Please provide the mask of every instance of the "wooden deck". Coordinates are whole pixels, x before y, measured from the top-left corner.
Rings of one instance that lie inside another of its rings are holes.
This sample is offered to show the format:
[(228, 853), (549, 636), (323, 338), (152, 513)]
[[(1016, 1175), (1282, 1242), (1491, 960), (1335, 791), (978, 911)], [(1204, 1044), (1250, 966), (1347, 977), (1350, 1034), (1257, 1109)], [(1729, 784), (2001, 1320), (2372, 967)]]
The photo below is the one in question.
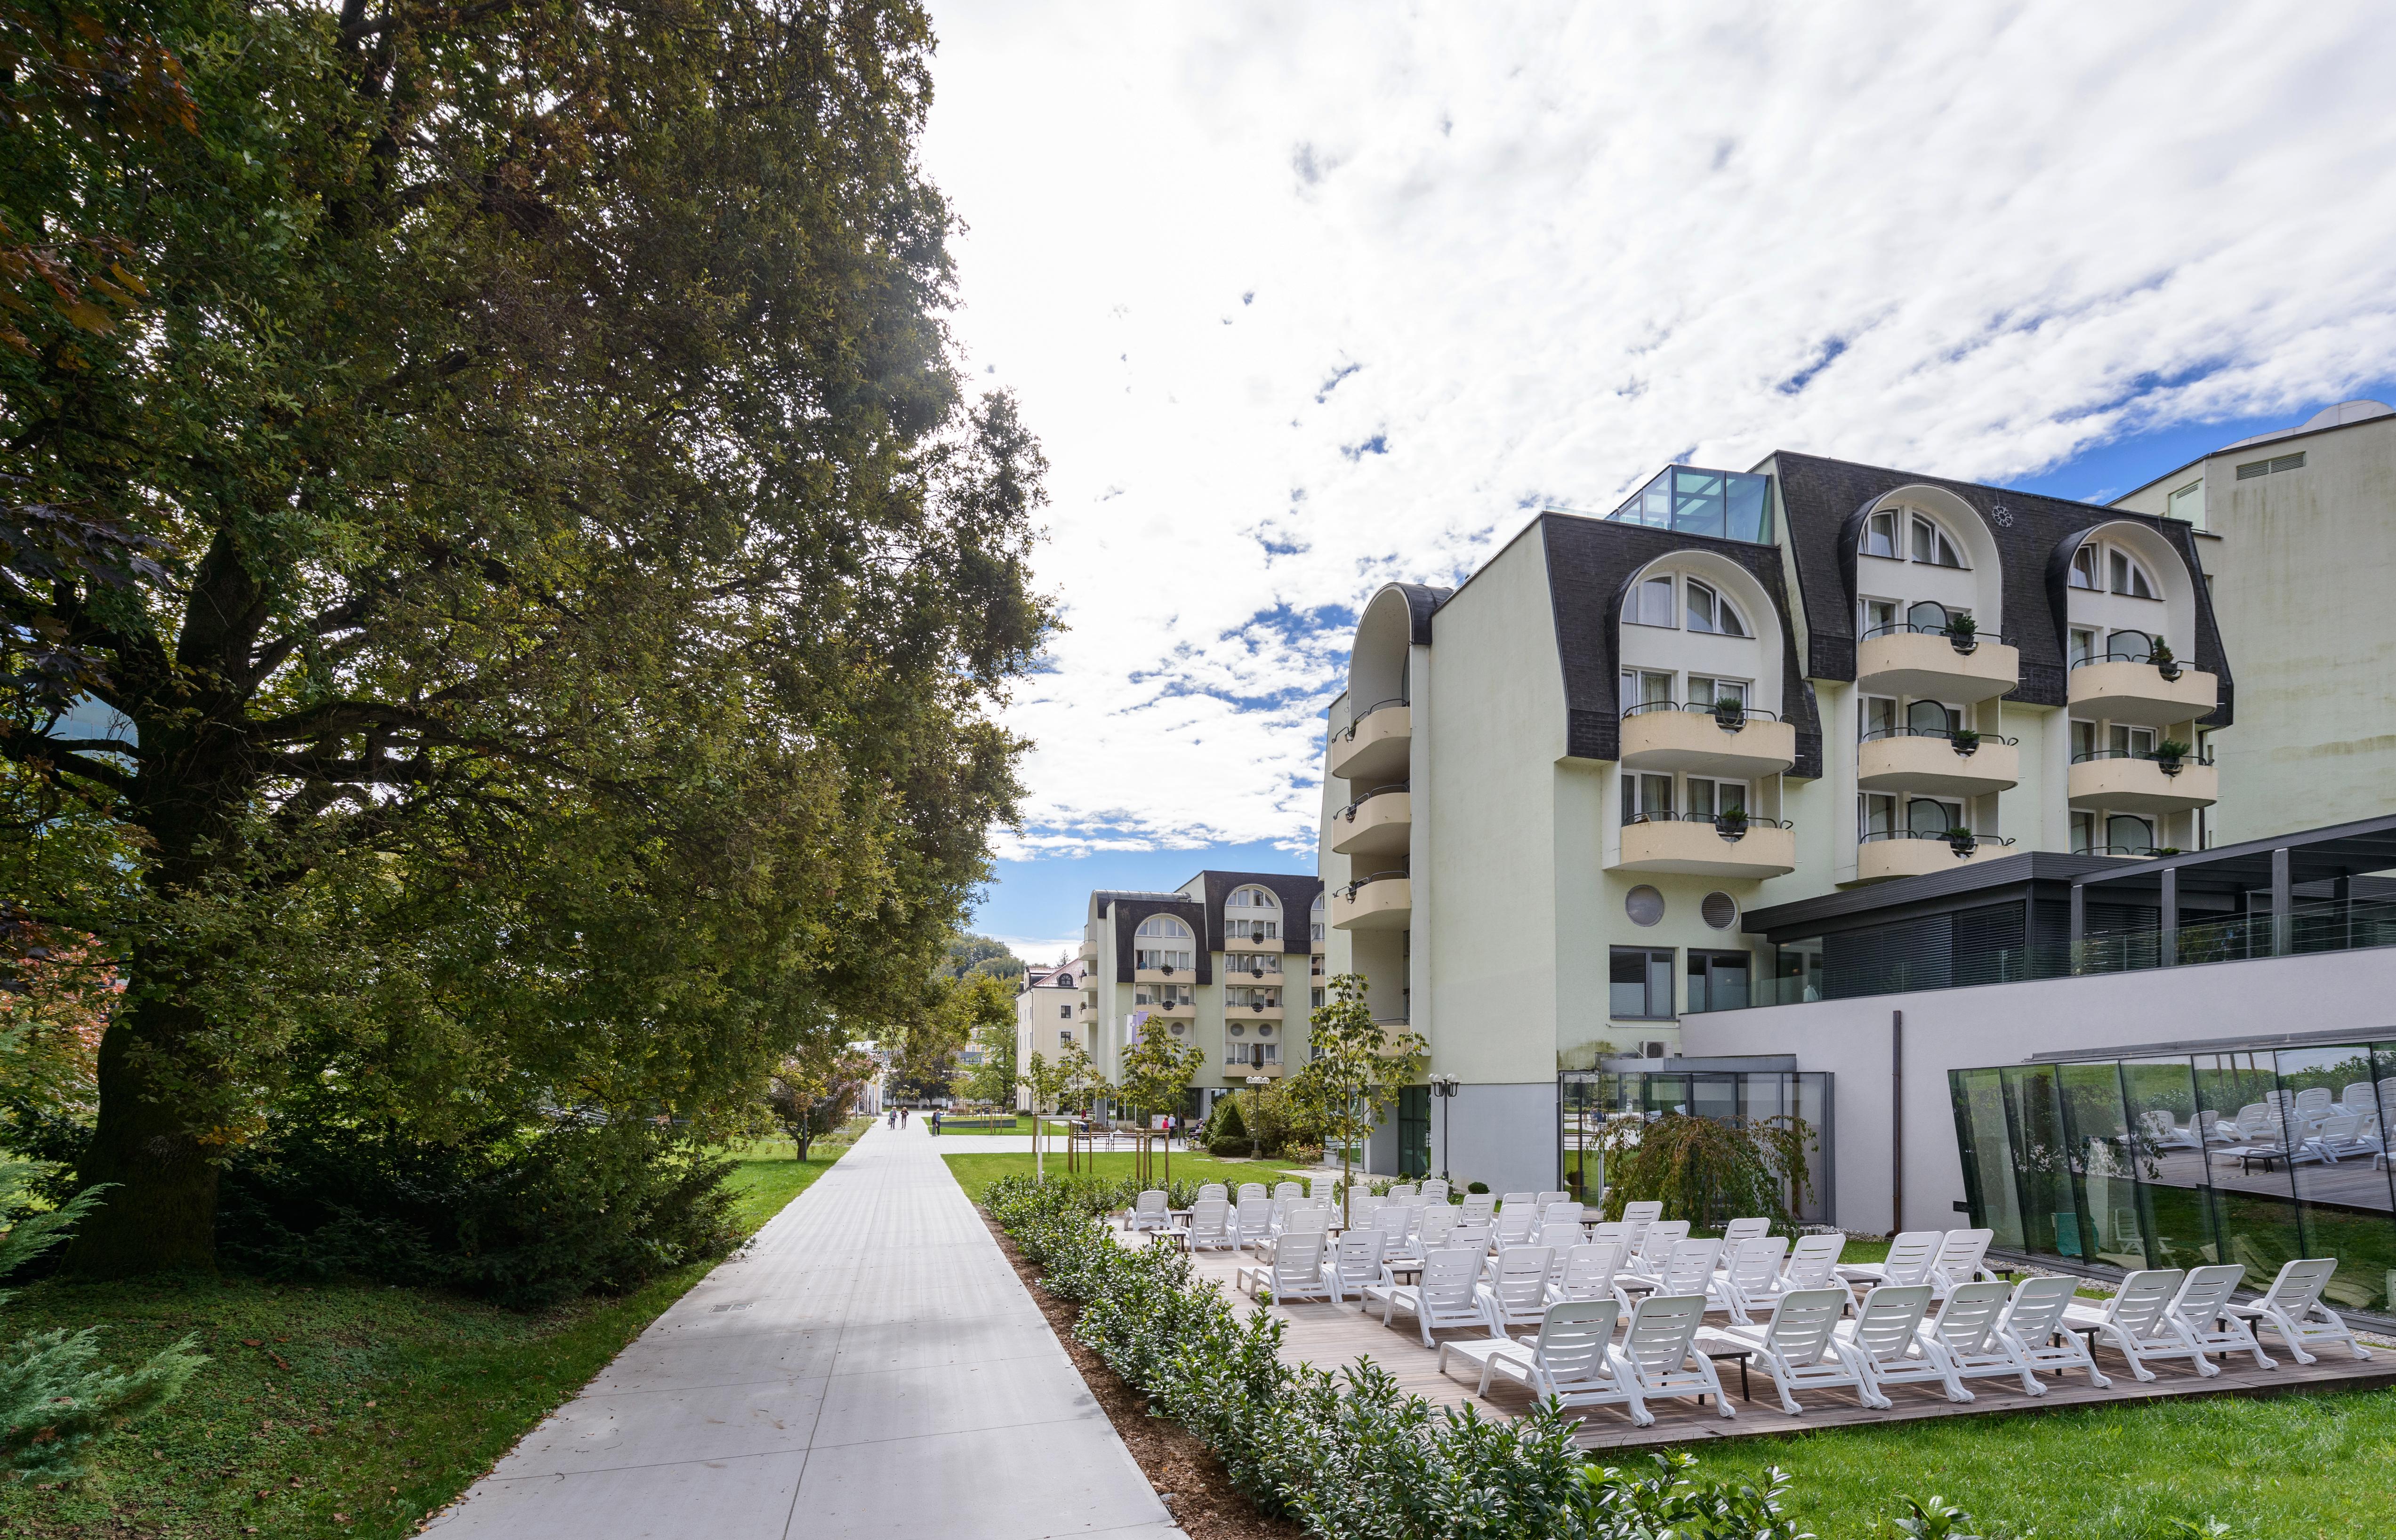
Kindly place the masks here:
[[(2113, 1387), (2096, 1390), (2079, 1374), (2043, 1376), (2048, 1392), (2037, 1398), (2024, 1392), (2018, 1379), (1976, 1378), (1964, 1382), (1976, 1399), (1971, 1403), (1950, 1403), (1937, 1386), (1888, 1386), (1893, 1411), (1863, 1409), (1850, 1389), (1800, 1392), (1803, 1415), (1786, 1414), (1768, 1374), (1753, 1368), (1742, 1400), (1737, 1363), (1718, 1365), (1735, 1414), (1724, 1419), (1713, 1406), (1681, 1398), (1650, 1403), (1656, 1425), (1637, 1428), (1623, 1407), (1585, 1410), (1577, 1442), (1591, 1451), (1643, 1448), (1721, 1439), (1800, 1433), (1827, 1428), (2215, 1395), (2255, 1395), (2396, 1386), (2396, 1351), (2375, 1348), (2371, 1361), (2319, 1356), (2316, 1364), (2301, 1365), (2272, 1337), (2264, 1346), (2279, 1367), (2261, 1371), (2245, 1356), (2223, 1361), (2220, 1376), (2202, 1379), (2186, 1361), (2154, 1363), (2155, 1382), (2138, 1382), (2117, 1353), (2100, 1347), (2095, 1356)], [(1530, 1398), (1516, 1387), (1494, 1383), (1486, 1398), (1474, 1395), (1477, 1368), (1453, 1358), (1448, 1374), (1439, 1373), (1437, 1349), (1425, 1349), (1413, 1319), (1400, 1315), (1391, 1328), (1356, 1306), (1303, 1301), (1285, 1306), (1254, 1306), (1288, 1321), (1282, 1357), (1332, 1371), (1369, 1357), (1405, 1389), (1439, 1405), (1476, 1404), (1484, 1412), (1517, 1415), (1530, 1407)], [(1201, 1276), (1219, 1281), (1231, 1298), (1247, 1308), (1247, 1295), (1232, 1290), (1232, 1273), (1254, 1255), (1207, 1252), (1195, 1258)], [(1439, 1341), (1478, 1334), (1436, 1333)], [(1130, 1244), (1145, 1243), (1141, 1237), (1119, 1237)]]

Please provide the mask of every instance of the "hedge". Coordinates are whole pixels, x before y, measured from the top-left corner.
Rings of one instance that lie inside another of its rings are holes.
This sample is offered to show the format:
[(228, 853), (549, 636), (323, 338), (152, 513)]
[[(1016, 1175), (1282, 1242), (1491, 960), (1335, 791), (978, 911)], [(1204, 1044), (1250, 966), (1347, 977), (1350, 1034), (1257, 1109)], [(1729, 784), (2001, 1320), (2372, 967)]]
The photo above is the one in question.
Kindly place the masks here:
[(1057, 1294), (1081, 1307), (1074, 1334), (1162, 1415), (1196, 1435), (1221, 1458), (1234, 1484), (1266, 1513), (1293, 1520), (1321, 1540), (1810, 1540), (1781, 1509), (1787, 1479), (1773, 1470), (1768, 1487), (1692, 1480), (1689, 1455), (1658, 1453), (1643, 1474), (1590, 1466), (1572, 1443), (1573, 1422), (1550, 1404), (1506, 1423), (1402, 1392), (1391, 1376), (1369, 1360), (1334, 1373), (1285, 1363), (1278, 1355), (1287, 1322), (1265, 1312), (1239, 1313), (1214, 1283), (1197, 1279), (1191, 1259), (1163, 1246), (1120, 1247), (1096, 1215), (1115, 1205), (1115, 1184), (1006, 1177), (990, 1187), (983, 1202)]

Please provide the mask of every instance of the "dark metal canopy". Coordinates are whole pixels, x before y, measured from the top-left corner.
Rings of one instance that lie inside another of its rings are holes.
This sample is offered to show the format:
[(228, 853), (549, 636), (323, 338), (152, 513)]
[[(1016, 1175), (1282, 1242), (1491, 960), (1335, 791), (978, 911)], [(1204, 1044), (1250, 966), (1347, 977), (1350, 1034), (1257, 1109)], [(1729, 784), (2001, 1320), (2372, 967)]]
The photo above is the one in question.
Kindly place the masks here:
[(2119, 870), (2090, 873), (2075, 880), (2083, 886), (2118, 891), (2123, 884), (2159, 890), (2169, 872), (2180, 894), (2270, 892), (2277, 880), (2299, 887), (2396, 870), (2396, 815), (2386, 816), (2184, 854), (2127, 862)]

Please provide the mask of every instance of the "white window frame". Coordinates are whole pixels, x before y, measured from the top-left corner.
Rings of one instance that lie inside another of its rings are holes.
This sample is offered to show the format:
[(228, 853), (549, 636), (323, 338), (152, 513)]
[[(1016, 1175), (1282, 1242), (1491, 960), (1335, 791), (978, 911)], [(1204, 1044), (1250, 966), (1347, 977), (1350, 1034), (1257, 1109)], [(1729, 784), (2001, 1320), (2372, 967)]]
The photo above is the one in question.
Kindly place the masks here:
[[(2119, 546), (2108, 546), (2106, 572), (2109, 591), (2111, 595), (2161, 603), (2160, 586), (2134, 554)], [(2139, 585), (2146, 589), (2145, 592), (2135, 591)]]
[(1724, 635), (1750, 640), (1753, 632), (1733, 602), (1716, 586), (1695, 578), (1684, 578), (1683, 582), (1684, 628), (1693, 633)]
[[(1899, 624), (1906, 606), (1900, 601), (1891, 598), (1866, 596), (1859, 600), (1859, 638), (1866, 638)], [(1875, 606), (1885, 606), (1885, 615), (1876, 614)]]
[(1750, 681), (1693, 674), (1687, 677), (1687, 705), (1711, 707), (1724, 698), (1724, 691), (1733, 692), (1732, 696), (1743, 708), (1752, 706), (1753, 688)]
[[(1918, 510), (1910, 510), (1907, 559), (1923, 564), (1953, 570), (1969, 570), (1963, 560), (1960, 544), (1937, 519)], [(1916, 553), (1926, 545), (1930, 555)]]
[[(1675, 579), (1670, 575), (1644, 578), (1633, 590), (1631, 607), (1633, 613), (1624, 617), (1625, 623), (1641, 625), (1657, 629), (1679, 629), (1678, 594)], [(1662, 619), (1650, 618), (1650, 600), (1660, 592)]]
[[(2100, 543), (2090, 539), (2075, 550), (2071, 562), (2068, 583), (2070, 588), (2094, 592), (2103, 592), (2101, 581), (2103, 565)], [(2082, 570), (2085, 558), (2085, 571)]]
[[(1902, 525), (1900, 510), (1890, 509), (1877, 511), (1868, 515), (1859, 537), (1858, 554), (1892, 560), (1903, 560), (1903, 552), (1899, 540)], [(1886, 549), (1875, 549), (1876, 545), (1884, 545)]]
[(1276, 897), (1270, 890), (1250, 883), (1235, 889), (1226, 901), (1228, 908), (1260, 909), (1277, 911), (1281, 907)]

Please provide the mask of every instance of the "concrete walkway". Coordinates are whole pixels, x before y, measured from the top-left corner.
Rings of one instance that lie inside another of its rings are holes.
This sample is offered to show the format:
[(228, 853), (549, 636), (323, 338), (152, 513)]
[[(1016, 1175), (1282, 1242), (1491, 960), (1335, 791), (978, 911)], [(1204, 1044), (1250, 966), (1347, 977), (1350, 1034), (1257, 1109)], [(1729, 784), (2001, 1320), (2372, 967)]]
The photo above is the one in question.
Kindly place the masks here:
[(841, 1161), (659, 1319), (590, 1386), (531, 1433), (459, 1502), (433, 1520), (446, 1539), (623, 1540), (705, 1535), (711, 1540), (826, 1540), (853, 1535), (1026, 1540), (1068, 1534), (1178, 1540), (1179, 1532), (920, 1125), (898, 1132), (877, 1123)]

